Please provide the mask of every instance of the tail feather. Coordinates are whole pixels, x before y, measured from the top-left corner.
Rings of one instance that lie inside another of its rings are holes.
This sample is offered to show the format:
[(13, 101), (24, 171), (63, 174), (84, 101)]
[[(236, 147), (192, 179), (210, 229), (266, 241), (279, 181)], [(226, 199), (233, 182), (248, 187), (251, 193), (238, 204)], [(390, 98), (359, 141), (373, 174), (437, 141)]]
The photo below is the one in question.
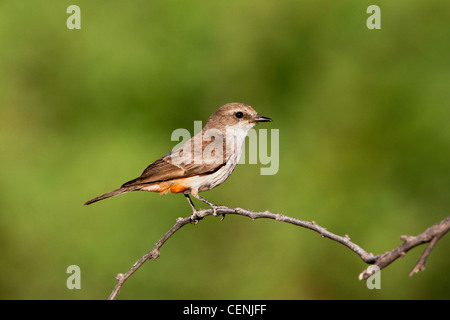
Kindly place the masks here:
[(131, 191), (137, 190), (140, 188), (136, 186), (132, 186), (134, 187), (122, 187), (120, 188), (107, 193), (94, 198), (84, 203), (84, 205), (88, 205), (101, 200), (118, 195), (124, 193)]

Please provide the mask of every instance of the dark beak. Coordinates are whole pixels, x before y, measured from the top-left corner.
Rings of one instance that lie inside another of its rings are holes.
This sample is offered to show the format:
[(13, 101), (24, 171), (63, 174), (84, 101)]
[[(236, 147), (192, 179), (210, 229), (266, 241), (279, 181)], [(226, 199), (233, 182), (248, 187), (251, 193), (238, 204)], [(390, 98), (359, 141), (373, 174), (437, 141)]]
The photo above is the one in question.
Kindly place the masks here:
[(274, 121), (272, 119), (267, 117), (261, 116), (257, 115), (259, 116), (257, 116), (254, 118), (253, 119), (254, 122), (270, 122)]

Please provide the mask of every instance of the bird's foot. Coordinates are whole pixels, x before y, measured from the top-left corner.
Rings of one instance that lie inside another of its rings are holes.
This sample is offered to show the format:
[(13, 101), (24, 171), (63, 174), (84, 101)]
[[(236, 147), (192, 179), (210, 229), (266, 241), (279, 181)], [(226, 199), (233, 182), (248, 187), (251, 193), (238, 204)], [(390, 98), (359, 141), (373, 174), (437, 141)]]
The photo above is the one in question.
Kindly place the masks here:
[(212, 204), (211, 207), (213, 210), (213, 216), (218, 217), (216, 216), (222, 215), (221, 221), (223, 221), (225, 217), (225, 213), (218, 213), (218, 212), (219, 209), (223, 209), (227, 208), (227, 207), (219, 205)]
[(190, 217), (191, 223), (195, 225), (198, 224), (199, 220), (201, 220), (203, 217), (198, 216), (197, 213), (199, 211), (195, 210)]

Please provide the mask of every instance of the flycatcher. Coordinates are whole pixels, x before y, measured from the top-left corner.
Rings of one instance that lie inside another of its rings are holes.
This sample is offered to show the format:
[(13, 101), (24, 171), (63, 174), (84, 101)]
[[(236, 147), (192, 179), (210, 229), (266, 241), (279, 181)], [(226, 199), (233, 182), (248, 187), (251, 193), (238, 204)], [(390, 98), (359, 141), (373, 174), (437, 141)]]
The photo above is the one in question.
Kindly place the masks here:
[(218, 206), (201, 197), (198, 193), (210, 190), (221, 184), (231, 175), (241, 156), (243, 142), (249, 130), (260, 122), (269, 122), (273, 120), (259, 115), (251, 106), (241, 103), (230, 103), (221, 107), (211, 115), (202, 131), (187, 141), (183, 145), (159, 159), (149, 165), (138, 178), (128, 181), (119, 188), (90, 200), (83, 204), (88, 205), (97, 201), (127, 192), (140, 190), (144, 191), (157, 192), (161, 194), (174, 193), (183, 193), (193, 210), (193, 220), (195, 220), (197, 210), (189, 196), (189, 194), (206, 203), (216, 211)]

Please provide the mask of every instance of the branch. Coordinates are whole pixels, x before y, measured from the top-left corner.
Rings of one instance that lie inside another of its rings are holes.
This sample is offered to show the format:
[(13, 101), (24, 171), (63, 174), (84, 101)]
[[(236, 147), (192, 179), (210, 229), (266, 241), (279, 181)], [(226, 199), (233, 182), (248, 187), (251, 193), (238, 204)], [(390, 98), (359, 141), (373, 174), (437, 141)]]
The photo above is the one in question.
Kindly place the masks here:
[(170, 237), (183, 226), (191, 222), (190, 216), (185, 218), (178, 218), (175, 224), (156, 244), (151, 251), (138, 260), (127, 273), (123, 274), (121, 273), (117, 274), (116, 278), (118, 281), (114, 289), (108, 298), (108, 300), (114, 300), (118, 294), (125, 281), (132, 275), (149, 259), (155, 260), (160, 256), (159, 250)]
[[(382, 269), (386, 267), (397, 259), (404, 256), (407, 252), (413, 248), (425, 243), (429, 243), (427, 247), (422, 254), (419, 260), (409, 274), (411, 276), (416, 273), (425, 269), (426, 261), (429, 255), (439, 239), (445, 235), (450, 229), (450, 215), (447, 218), (425, 230), (424, 232), (414, 237), (404, 235), (399, 238), (404, 242), (400, 246), (379, 256), (378, 260), (373, 264)], [(377, 270), (369, 271), (366, 269), (359, 275), (359, 279), (361, 280), (369, 278)]]
[[(416, 237), (401, 237), (405, 242), (400, 247), (381, 255), (375, 255), (367, 252), (356, 244), (351, 241), (348, 235), (342, 236), (337, 235), (330, 232), (315, 223), (293, 218), (288, 216), (268, 211), (260, 212), (255, 212), (240, 208), (231, 208), (220, 206), (214, 210), (210, 209), (197, 211), (198, 221), (192, 221), (191, 216), (183, 218), (178, 218), (174, 225), (155, 245), (150, 252), (145, 255), (134, 264), (128, 272), (124, 274), (120, 273), (115, 277), (118, 281), (108, 299), (112, 300), (116, 298), (125, 281), (129, 278), (148, 260), (156, 260), (160, 254), (160, 249), (173, 234), (186, 225), (192, 223), (196, 224), (201, 219), (210, 215), (217, 215), (234, 214), (248, 217), (253, 220), (261, 218), (270, 219), (291, 224), (312, 230), (320, 234), (321, 238), (328, 238), (341, 244), (347, 247), (354, 252), (365, 262), (369, 264), (375, 264), (381, 269), (385, 267), (414, 247), (427, 242), (431, 242), (430, 243), (411, 273), (415, 273), (425, 268), (425, 263), (428, 256), (438, 240), (450, 229), (450, 216), (445, 219), (441, 222), (429, 228), (424, 232)], [(372, 273), (365, 271), (359, 275), (360, 280), (369, 278)]]

